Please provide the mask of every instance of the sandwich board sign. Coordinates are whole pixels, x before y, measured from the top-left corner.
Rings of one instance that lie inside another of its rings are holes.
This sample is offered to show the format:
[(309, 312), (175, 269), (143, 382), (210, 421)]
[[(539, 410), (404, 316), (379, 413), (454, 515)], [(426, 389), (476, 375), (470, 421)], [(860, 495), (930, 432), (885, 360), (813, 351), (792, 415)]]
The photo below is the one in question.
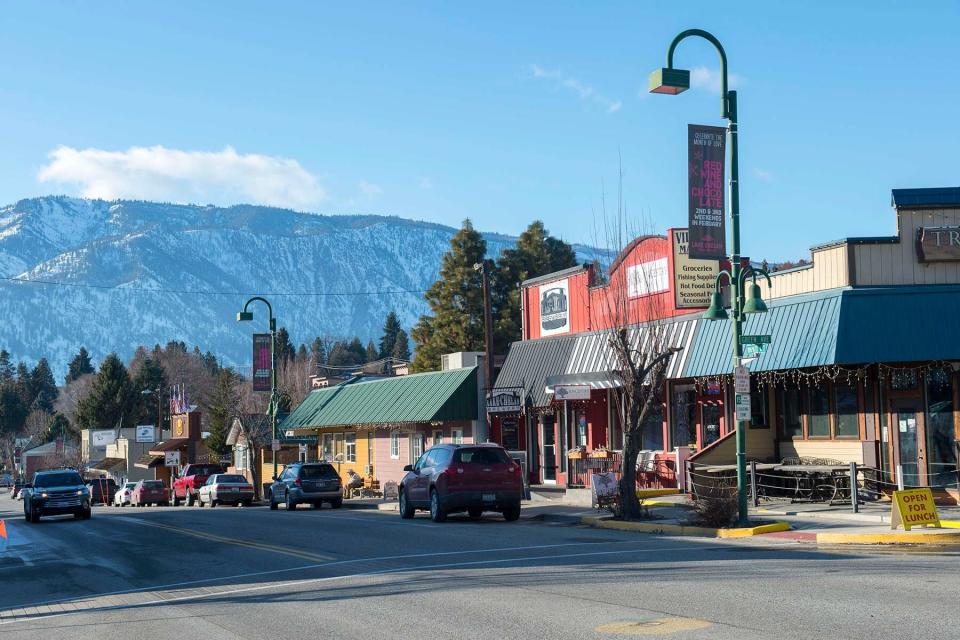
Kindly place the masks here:
[(915, 526), (928, 526), (941, 527), (939, 516), (930, 487), (896, 491), (895, 490), (891, 516), (891, 529), (896, 529), (901, 524), (906, 532)]

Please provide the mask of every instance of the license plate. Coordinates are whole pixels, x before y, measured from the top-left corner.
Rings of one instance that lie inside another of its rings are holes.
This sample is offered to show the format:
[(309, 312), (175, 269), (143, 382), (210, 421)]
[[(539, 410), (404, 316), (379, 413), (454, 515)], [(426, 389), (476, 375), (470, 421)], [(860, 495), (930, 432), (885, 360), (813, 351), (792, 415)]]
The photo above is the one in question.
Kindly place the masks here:
[(239, 490), (239, 488), (235, 487), (230, 488), (231, 492), (238, 492)]
[(482, 494), (482, 500), (485, 502), (495, 502), (496, 500), (496, 494), (490, 493), (486, 493)]

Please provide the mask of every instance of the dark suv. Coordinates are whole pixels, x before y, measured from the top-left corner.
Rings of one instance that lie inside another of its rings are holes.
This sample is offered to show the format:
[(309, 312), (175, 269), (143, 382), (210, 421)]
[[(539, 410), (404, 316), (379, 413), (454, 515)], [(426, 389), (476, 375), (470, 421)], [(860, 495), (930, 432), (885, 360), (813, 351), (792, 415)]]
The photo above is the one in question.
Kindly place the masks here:
[(520, 517), (523, 488), (521, 468), (509, 456), (503, 447), (494, 444), (458, 445), (438, 445), (425, 452), (415, 464), (404, 467), (407, 472), (399, 487), (399, 507), (402, 518), (413, 518), (416, 509), (429, 509), (434, 522), (443, 521), (450, 512), (467, 511), (472, 519), (479, 519), (485, 511), (500, 511), (506, 521), (515, 521)]
[(37, 523), (42, 516), (72, 514), (79, 519), (89, 519), (91, 515), (90, 491), (77, 471), (67, 469), (60, 470), (39, 471), (34, 474), (32, 483), (26, 484), (23, 489), (24, 515), (28, 522)]
[(329, 502), (333, 508), (341, 508), (343, 497), (341, 480), (336, 470), (331, 464), (323, 462), (317, 463), (296, 463), (286, 466), (283, 471), (270, 487), (270, 509), (277, 510), (279, 503), (284, 503), (287, 510), (294, 510), (299, 503), (311, 503), (317, 508), (321, 508), (323, 502)]

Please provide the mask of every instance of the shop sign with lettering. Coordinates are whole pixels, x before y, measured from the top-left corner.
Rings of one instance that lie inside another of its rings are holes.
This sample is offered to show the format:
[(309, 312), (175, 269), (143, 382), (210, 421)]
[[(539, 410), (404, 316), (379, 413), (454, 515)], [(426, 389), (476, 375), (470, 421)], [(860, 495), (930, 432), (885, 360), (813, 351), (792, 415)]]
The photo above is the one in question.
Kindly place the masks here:
[(919, 488), (899, 491), (894, 491), (891, 519), (891, 529), (896, 529), (900, 524), (908, 531), (915, 526), (932, 526), (937, 527), (941, 526), (937, 508), (934, 501), (932, 492), (930, 488)]
[(918, 260), (921, 262), (954, 261), (960, 260), (960, 226), (950, 226), (948, 227), (922, 227), (918, 230), (917, 245)]
[(716, 278), (720, 270), (719, 261), (714, 259), (703, 260), (691, 258), (689, 254), (689, 229), (673, 229), (671, 233), (673, 249), (673, 281), (676, 308), (705, 308), (709, 307), (711, 295), (715, 289)]

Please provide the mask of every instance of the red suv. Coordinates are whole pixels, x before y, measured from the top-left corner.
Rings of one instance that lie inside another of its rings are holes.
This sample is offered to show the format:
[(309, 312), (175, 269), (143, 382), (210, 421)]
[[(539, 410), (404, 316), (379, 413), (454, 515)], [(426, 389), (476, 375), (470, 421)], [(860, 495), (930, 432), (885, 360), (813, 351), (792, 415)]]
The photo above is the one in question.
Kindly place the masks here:
[(399, 486), (399, 505), (402, 518), (413, 518), (416, 509), (429, 509), (433, 521), (442, 522), (449, 513), (467, 511), (472, 519), (479, 519), (484, 511), (499, 511), (506, 521), (516, 521), (520, 515), (523, 484), (520, 466), (513, 462), (503, 447), (493, 444), (436, 445), (423, 454), (415, 464), (404, 467), (407, 472)]

